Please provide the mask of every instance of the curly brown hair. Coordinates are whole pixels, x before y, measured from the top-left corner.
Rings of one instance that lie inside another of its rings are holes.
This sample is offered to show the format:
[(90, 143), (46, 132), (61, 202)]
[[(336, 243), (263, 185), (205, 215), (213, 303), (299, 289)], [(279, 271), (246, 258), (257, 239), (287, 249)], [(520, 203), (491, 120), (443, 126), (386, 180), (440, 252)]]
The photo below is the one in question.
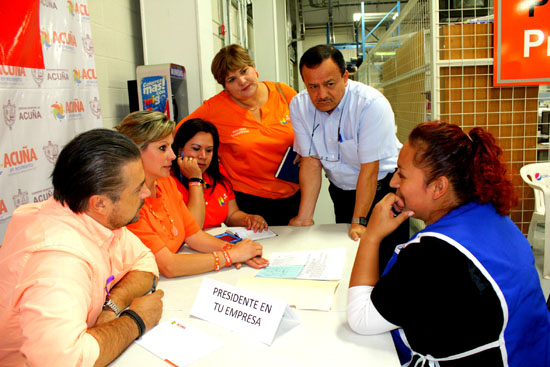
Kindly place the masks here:
[(510, 211), (517, 203), (517, 197), (507, 171), (506, 165), (502, 161), (502, 150), (497, 144), (493, 135), (479, 127), (474, 127), (467, 135), (459, 126), (439, 121), (421, 123), (411, 131), (408, 141), (417, 151), (413, 163), (424, 170), (427, 184), (439, 177), (446, 176), (449, 180), (458, 199), (458, 204), (462, 205), (474, 200), (482, 204), (491, 203), (500, 215), (508, 215)]

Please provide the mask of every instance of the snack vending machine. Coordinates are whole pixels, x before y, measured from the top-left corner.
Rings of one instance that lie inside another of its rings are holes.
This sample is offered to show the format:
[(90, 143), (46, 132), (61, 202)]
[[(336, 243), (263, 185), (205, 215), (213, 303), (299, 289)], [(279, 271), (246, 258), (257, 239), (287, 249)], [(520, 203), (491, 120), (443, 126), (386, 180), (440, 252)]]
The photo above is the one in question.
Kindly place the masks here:
[(162, 112), (171, 120), (178, 122), (189, 114), (188, 107), (187, 84), (185, 68), (183, 66), (169, 63), (169, 64), (146, 65), (138, 66), (136, 71), (137, 79), (137, 86), (139, 110), (153, 110)]

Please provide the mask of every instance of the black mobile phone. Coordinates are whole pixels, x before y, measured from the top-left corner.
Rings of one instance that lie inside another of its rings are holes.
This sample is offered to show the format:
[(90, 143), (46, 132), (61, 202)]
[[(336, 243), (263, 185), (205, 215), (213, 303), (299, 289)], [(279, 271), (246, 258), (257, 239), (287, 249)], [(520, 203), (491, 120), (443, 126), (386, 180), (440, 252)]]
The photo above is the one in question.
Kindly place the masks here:
[(215, 237), (227, 242), (234, 244), (241, 241), (242, 239), (236, 235), (225, 232), (221, 234), (215, 235)]

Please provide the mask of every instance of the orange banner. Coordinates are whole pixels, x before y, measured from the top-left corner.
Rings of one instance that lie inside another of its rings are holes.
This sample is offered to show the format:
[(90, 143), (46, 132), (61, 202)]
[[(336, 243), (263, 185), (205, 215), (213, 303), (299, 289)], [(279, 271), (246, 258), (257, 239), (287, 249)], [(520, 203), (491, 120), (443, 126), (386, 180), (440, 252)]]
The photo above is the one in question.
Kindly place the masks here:
[(495, 48), (494, 59), (494, 86), (529, 85), (550, 84), (550, 0), (531, 0), (511, 1), (495, 0), (494, 18), (495, 22), (494, 41)]

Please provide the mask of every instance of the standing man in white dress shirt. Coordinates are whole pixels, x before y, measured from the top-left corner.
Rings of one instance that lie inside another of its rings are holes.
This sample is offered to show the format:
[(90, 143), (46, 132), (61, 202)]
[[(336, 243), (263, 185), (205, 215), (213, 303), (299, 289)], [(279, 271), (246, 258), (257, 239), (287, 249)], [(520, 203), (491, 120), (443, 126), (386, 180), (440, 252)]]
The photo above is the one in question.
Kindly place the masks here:
[[(330, 183), (329, 192), (335, 208), (336, 223), (351, 223), (349, 234), (356, 241), (362, 236), (372, 207), (390, 191), (395, 191), (388, 186), (397, 165), (397, 158), (402, 145), (396, 137), (394, 116), (390, 103), (378, 90), (361, 83), (349, 80), (342, 53), (331, 45), (318, 45), (307, 50), (300, 59), (300, 72), (306, 89), (293, 98), (290, 104), (290, 114), (295, 133), (294, 150), (302, 156), (300, 163), (300, 179), (301, 201), (298, 215), (290, 221), (288, 225), (303, 226), (312, 225), (314, 212), (321, 185), (321, 172), (323, 168)], [(396, 245), (408, 241), (409, 229), (408, 220), (387, 238), (380, 248), (380, 272), (382, 272)]]

